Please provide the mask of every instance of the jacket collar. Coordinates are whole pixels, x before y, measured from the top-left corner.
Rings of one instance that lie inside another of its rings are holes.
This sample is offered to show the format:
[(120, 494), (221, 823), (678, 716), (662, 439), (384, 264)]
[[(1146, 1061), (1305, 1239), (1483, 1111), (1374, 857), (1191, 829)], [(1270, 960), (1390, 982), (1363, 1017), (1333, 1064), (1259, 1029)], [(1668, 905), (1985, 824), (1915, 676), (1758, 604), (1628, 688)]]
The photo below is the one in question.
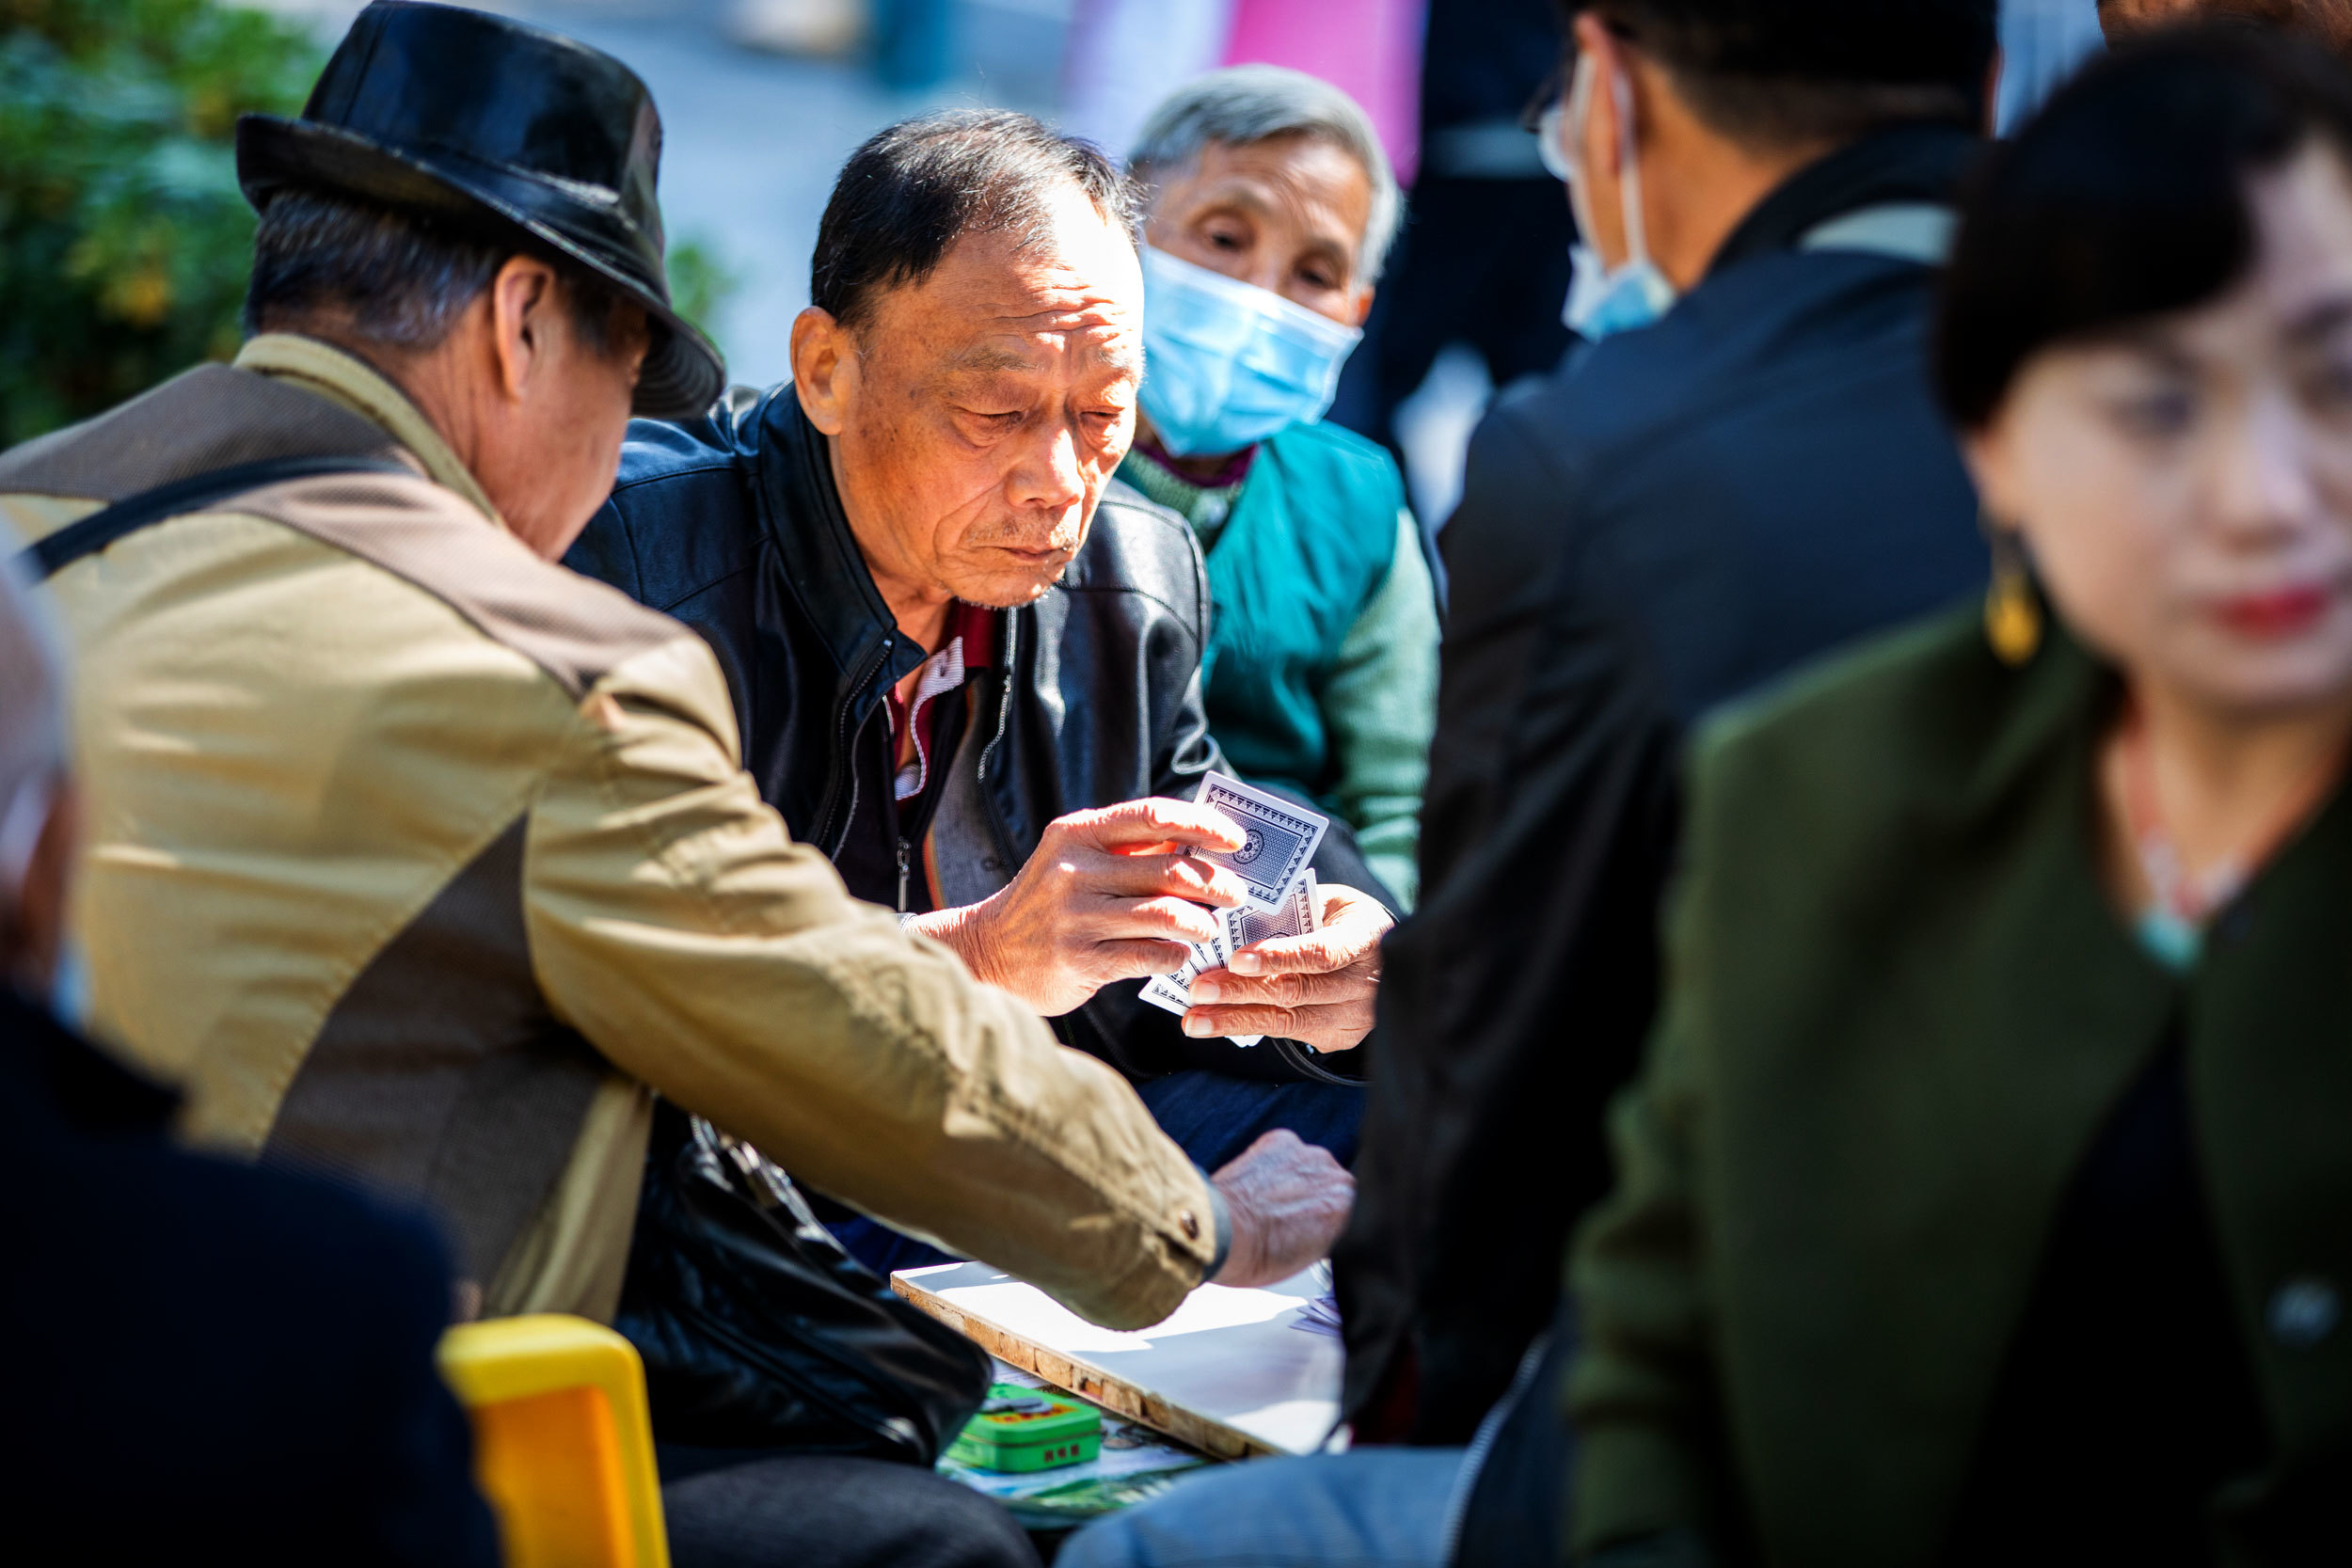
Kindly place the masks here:
[(431, 481), (458, 494), (502, 531), (506, 525), (477, 482), (418, 407), (388, 378), (355, 355), (316, 339), (283, 333), (267, 333), (250, 339), (233, 361), (235, 368), (294, 383), (378, 424), (420, 461)]
[(826, 437), (809, 422), (789, 382), (771, 390), (752, 412), (751, 444), (757, 452), (760, 524), (777, 551), (787, 587), (847, 678), (869, 667), (880, 654), (889, 678), (872, 689), (877, 691), (921, 665), (925, 654), (914, 641), (898, 635), (895, 620), (873, 579), (840, 502)]
[(13, 984), (0, 980), (0, 1093), (14, 1101), (43, 1100), (70, 1123), (87, 1134), (162, 1136), (181, 1102), (179, 1095), (72, 1032), (42, 1006), (25, 997)]
[(1865, 208), (1899, 203), (1950, 204), (1964, 166), (1981, 146), (1979, 138), (1963, 127), (1947, 123), (1921, 122), (1890, 127), (1828, 154), (1796, 172), (1767, 196), (1730, 234), (1708, 267), (1709, 277), (1754, 256), (1796, 247), (1807, 233), (1833, 219)]
[(1980, 822), (1997, 814), (2046, 780), (2047, 772), (2103, 721), (2121, 686), (2114, 672), (2075, 640), (2044, 606), (2045, 630), (2040, 648), (2023, 667), (2012, 670), (2002, 664), (1978, 632), (1974, 650), (1984, 667), (1984, 680), (1967, 686), (1979, 706), (1975, 723), (1963, 712), (1947, 715), (1959, 752), (1936, 771), (1950, 782), (1931, 799), (1932, 810), (1955, 823)]

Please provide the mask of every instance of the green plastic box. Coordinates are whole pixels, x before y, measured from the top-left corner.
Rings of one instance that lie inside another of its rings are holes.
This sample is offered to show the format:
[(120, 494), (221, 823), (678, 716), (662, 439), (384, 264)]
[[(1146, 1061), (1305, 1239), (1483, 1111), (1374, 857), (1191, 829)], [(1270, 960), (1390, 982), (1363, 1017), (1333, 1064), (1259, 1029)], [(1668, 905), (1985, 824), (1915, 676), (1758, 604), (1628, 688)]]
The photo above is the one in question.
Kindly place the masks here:
[(1027, 1473), (1086, 1463), (1099, 1457), (1102, 1439), (1101, 1414), (1091, 1406), (1053, 1391), (1009, 1384), (995, 1384), (979, 1411), (949, 1447), (948, 1457), (968, 1466), (1000, 1472)]

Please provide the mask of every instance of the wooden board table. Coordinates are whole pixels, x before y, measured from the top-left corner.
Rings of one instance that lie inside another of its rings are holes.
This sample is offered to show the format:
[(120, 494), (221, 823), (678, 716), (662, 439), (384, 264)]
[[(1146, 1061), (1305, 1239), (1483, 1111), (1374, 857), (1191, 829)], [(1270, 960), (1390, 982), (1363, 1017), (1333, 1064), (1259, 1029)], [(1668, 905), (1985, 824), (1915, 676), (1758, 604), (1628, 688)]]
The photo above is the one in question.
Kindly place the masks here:
[(1222, 1459), (1315, 1451), (1338, 1422), (1342, 1345), (1333, 1334), (1296, 1326), (1305, 1307), (1325, 1290), (1311, 1272), (1266, 1289), (1199, 1288), (1169, 1319), (1142, 1333), (1123, 1333), (1090, 1325), (1034, 1288), (983, 1263), (962, 1263), (899, 1272), (890, 1279), (894, 1290), (1001, 1359), (1117, 1413)]

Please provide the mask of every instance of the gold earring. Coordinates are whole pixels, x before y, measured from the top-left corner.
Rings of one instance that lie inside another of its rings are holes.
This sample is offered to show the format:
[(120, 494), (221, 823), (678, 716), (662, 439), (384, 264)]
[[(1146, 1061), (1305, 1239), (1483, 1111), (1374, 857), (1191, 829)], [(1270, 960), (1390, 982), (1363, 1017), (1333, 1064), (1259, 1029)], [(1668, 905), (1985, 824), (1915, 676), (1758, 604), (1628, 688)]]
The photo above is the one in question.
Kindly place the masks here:
[(2010, 667), (2022, 666), (2031, 659), (2040, 645), (2042, 632), (2042, 614), (2018, 535), (2011, 530), (1988, 525), (1987, 531), (1993, 553), (1993, 573), (1984, 606), (1983, 620), (1987, 639), (1997, 657)]

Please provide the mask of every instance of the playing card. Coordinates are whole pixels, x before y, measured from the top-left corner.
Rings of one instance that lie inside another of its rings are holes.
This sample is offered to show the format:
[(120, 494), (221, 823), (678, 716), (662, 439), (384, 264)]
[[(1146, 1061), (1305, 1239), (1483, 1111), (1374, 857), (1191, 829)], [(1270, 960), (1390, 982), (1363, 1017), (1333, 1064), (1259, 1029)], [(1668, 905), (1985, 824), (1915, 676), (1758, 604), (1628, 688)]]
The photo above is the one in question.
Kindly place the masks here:
[(1147, 985), (1142, 994), (1145, 1000), (1172, 1012), (1181, 1014), (1191, 1007), (1190, 985), (1201, 972), (1225, 967), (1230, 951), (1226, 945), (1227, 928), (1220, 919), (1216, 934), (1209, 942), (1191, 944), (1185, 964), (1170, 974), (1155, 978)]
[[(1246, 946), (1275, 938), (1303, 935), (1320, 929), (1320, 901), (1315, 875), (1311, 867), (1295, 882), (1279, 911), (1269, 913), (1245, 906), (1222, 911), (1223, 952), (1220, 962), (1229, 964), (1233, 954)], [(1238, 1045), (1250, 1046), (1260, 1042), (1263, 1036), (1231, 1037)]]
[(1233, 871), (1244, 881), (1248, 900), (1266, 912), (1279, 912), (1296, 879), (1304, 873), (1327, 829), (1328, 818), (1228, 776), (1212, 774), (1203, 780), (1197, 800), (1225, 812), (1242, 828), (1247, 841), (1239, 850), (1230, 853), (1201, 849), (1193, 853)]
[(1279, 910), (1266, 912), (1246, 906), (1221, 911), (1226, 960), (1242, 948), (1270, 939), (1308, 934), (1320, 929), (1320, 903), (1314, 871), (1309, 867), (1293, 885)]
[[(1233, 953), (1244, 946), (1274, 938), (1305, 934), (1320, 929), (1320, 899), (1315, 876), (1311, 868), (1296, 881), (1279, 912), (1270, 913), (1245, 907), (1220, 911), (1220, 936), (1210, 944), (1195, 944), (1185, 965), (1173, 974), (1153, 979), (1143, 990), (1144, 1000), (1180, 1015), (1191, 1007), (1191, 983), (1204, 971), (1227, 967)], [(1238, 1045), (1254, 1046), (1263, 1036), (1229, 1036)]]
[(1181, 1015), (1191, 1007), (1190, 988), (1193, 980), (1205, 970), (1222, 966), (1222, 958), (1216, 955), (1211, 948), (1196, 943), (1186, 963), (1173, 974), (1153, 978), (1144, 989), (1142, 994), (1144, 1000), (1171, 1012)]

